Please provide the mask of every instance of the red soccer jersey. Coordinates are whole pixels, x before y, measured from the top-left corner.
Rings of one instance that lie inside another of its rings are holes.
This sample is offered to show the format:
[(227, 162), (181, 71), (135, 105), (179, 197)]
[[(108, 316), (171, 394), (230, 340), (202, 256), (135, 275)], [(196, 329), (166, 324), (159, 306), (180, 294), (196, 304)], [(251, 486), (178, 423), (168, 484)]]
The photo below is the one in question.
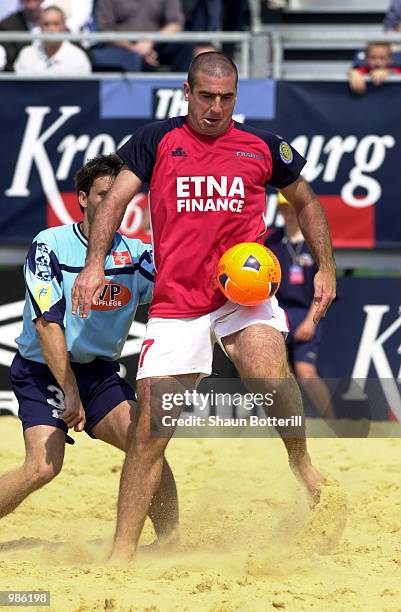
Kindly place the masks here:
[[(372, 70), (368, 65), (364, 64), (365, 65), (355, 66), (354, 65), (354, 69), (358, 71), (360, 73), (364, 75), (371, 74)], [(394, 74), (401, 74), (401, 67), (399, 66), (395, 66), (391, 65), (383, 68), (384, 70), (388, 70), (390, 72)]]
[(144, 182), (150, 186), (149, 202), (153, 237), (156, 278), (150, 313), (152, 317), (179, 318), (199, 316), (212, 312), (222, 306), (226, 300), (218, 288), (216, 280), (216, 269), (219, 258), (227, 249), (240, 242), (260, 241), (265, 233), (266, 194), (265, 190), (267, 182), (278, 188), (284, 188), (296, 180), (305, 163), (304, 159), (282, 139), (268, 132), (233, 122), (225, 133), (217, 137), (204, 136), (193, 130), (185, 117), (176, 117), (165, 121), (149, 124), (137, 130), (128, 142), (119, 149), (118, 153), (128, 167)]

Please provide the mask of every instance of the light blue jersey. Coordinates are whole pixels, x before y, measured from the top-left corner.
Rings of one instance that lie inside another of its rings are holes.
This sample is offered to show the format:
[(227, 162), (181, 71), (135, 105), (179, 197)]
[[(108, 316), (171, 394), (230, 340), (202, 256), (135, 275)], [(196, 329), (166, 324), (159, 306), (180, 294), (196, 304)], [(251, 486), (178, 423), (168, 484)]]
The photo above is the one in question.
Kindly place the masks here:
[(154, 274), (151, 246), (136, 239), (129, 239), (117, 233), (105, 261), (106, 283), (97, 304), (93, 304), (89, 317), (85, 319), (71, 313), (71, 290), (77, 276), (84, 266), (88, 243), (78, 224), (74, 224), (47, 229), (39, 233), (34, 240), (28, 253), (24, 269), (26, 285), (26, 300), (23, 315), (23, 331), (16, 341), (21, 355), (30, 360), (45, 363), (40, 347), (34, 321), (41, 316), (47, 321), (55, 322), (63, 326), (70, 362), (86, 363), (98, 358), (106, 360), (116, 360), (120, 356), (138, 305), (148, 303), (152, 297)]

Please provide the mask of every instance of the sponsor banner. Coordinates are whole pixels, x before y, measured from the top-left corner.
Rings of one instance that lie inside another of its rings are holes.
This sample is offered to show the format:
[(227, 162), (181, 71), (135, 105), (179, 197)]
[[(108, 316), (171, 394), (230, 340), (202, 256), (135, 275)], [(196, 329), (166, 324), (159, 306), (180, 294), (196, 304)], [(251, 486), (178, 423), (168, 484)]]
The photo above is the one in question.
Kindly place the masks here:
[(401, 88), (398, 83), (389, 84), (382, 88), (370, 86), (366, 96), (357, 96), (351, 93), (347, 83), (313, 83), (279, 82), (277, 86), (277, 104), (275, 120), (264, 122), (265, 127), (290, 139), (292, 145), (308, 160), (302, 174), (311, 184), (318, 195), (327, 213), (335, 247), (350, 247), (399, 246), (401, 242), (401, 231), (394, 222), (400, 189), (397, 177), (397, 160), (401, 152), (401, 127), (398, 120), (398, 106), (401, 102)]
[[(401, 422), (401, 360), (400, 356), (401, 336), (401, 314), (399, 302), (401, 291), (401, 279), (389, 278), (341, 278), (339, 282), (339, 299), (330, 309), (324, 321), (323, 336), (319, 358), (319, 372), (326, 378), (335, 406), (337, 417), (364, 418), (371, 420), (395, 419)], [(9, 368), (16, 349), (14, 339), (21, 332), (24, 289), (22, 270), (0, 270), (0, 285), (8, 289), (0, 294), (0, 409), (17, 405), (9, 384)], [(147, 307), (140, 307), (123, 350), (121, 362), (121, 374), (134, 384), (138, 361), (144, 336), (147, 317)], [(230, 383), (230, 388), (226, 388), (220, 379), (232, 379), (236, 377), (235, 369), (219, 348), (216, 348), (213, 370), (214, 374), (198, 388), (200, 392), (215, 390), (231, 393), (237, 391), (235, 383)], [(117, 284), (113, 285), (109, 283), (105, 288), (100, 309), (109, 310), (115, 301), (124, 299)], [(316, 415), (316, 410), (305, 395), (306, 414)], [(244, 416), (241, 411), (244, 405), (238, 404), (238, 411), (234, 415)]]
[[(0, 129), (8, 146), (0, 178), (0, 243), (5, 244), (28, 244), (36, 233), (45, 227), (77, 221), (81, 216), (73, 186), (73, 175), (84, 162), (100, 153), (112, 153), (139, 127), (149, 121), (187, 112), (180, 83), (176, 81), (130, 80), (111, 80), (80, 82), (61, 81), (56, 84), (40, 80), (36, 83), (1, 80), (0, 85)], [(372, 87), (364, 97), (353, 96), (345, 83), (274, 82), (266, 81), (241, 81), (236, 109), (237, 119), (281, 135), (309, 159), (303, 174), (319, 195), (327, 213), (335, 247), (367, 248), (401, 246), (401, 233), (396, 222), (399, 196), (398, 161), (401, 153), (399, 111), (401, 104), (401, 89), (398, 84), (388, 83), (379, 88)], [(138, 236), (150, 242), (149, 229), (142, 230), (148, 197), (143, 193), (136, 196), (129, 205), (120, 230), (127, 236)], [(276, 209), (276, 195), (269, 197), (266, 218), (271, 223), (281, 224)], [(290, 161), (292, 152), (282, 149), (282, 159)]]

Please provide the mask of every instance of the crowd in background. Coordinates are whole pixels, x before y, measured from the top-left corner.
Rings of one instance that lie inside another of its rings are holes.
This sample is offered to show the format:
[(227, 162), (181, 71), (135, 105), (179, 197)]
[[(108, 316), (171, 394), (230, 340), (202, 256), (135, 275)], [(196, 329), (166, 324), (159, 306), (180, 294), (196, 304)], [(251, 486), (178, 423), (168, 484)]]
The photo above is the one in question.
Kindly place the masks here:
[[(161, 71), (186, 72), (193, 57), (202, 51), (216, 48), (207, 40), (198, 43), (154, 42), (150, 40), (117, 40), (106, 44), (80, 45), (67, 42), (1, 42), (1, 31), (28, 31), (85, 33), (89, 31), (110, 32), (159, 32), (173, 35), (180, 31), (241, 31), (249, 26), (249, 0), (132, 0), (5, 0), (0, 8), (0, 70), (13, 71), (22, 75), (85, 75), (93, 70), (99, 72), (116, 71), (121, 72)], [(401, 54), (393, 53), (389, 46), (381, 43), (368, 47), (357, 54), (349, 75), (350, 88), (356, 93), (363, 94), (366, 90), (366, 76), (376, 85), (380, 85), (391, 74), (400, 72)], [(391, 0), (383, 24), (383, 31), (401, 32), (401, 0)], [(260, 0), (272, 23), (279, 21), (274, 15), (282, 15), (288, 8), (287, 0)], [(222, 45), (223, 50), (233, 57), (235, 50), (235, 44)]]
[[(43, 32), (47, 33), (68, 31), (72, 33), (84, 33), (89, 31), (110, 32), (157, 32), (173, 34), (180, 31), (190, 31), (243, 30), (248, 24), (248, 0), (146, 0), (79, 0), (7, 0), (0, 14), (0, 44), (2, 31)], [(90, 70), (101, 71), (124, 71), (128, 72), (164, 70), (179, 72), (187, 71), (192, 57), (206, 48), (210, 48), (210, 41), (205, 40), (198, 44), (169, 42), (157, 43), (150, 40), (139, 40), (133, 39), (82, 47), (77, 44), (62, 42), (4, 42), (0, 48), (0, 69), (27, 75), (30, 64), (32, 74), (86, 75)], [(233, 53), (232, 45), (223, 50)], [(67, 61), (67, 57), (72, 57), (71, 63)]]

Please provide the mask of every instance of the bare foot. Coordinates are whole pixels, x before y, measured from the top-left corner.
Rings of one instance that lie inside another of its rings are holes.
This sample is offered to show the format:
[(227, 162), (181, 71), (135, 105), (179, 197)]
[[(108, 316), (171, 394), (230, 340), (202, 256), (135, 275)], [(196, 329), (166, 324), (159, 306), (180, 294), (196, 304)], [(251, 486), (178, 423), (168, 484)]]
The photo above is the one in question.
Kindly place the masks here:
[(127, 550), (121, 551), (117, 551), (113, 550), (107, 562), (109, 564), (107, 565), (118, 566), (126, 565), (132, 561), (133, 561), (134, 556), (126, 551)]
[(305, 457), (299, 460), (296, 464), (290, 462), (290, 466), (295, 476), (306, 488), (311, 499), (311, 504), (313, 508), (319, 503), (320, 499), (321, 487), (325, 482), (325, 478), (312, 464), (309, 455), (306, 455)]

